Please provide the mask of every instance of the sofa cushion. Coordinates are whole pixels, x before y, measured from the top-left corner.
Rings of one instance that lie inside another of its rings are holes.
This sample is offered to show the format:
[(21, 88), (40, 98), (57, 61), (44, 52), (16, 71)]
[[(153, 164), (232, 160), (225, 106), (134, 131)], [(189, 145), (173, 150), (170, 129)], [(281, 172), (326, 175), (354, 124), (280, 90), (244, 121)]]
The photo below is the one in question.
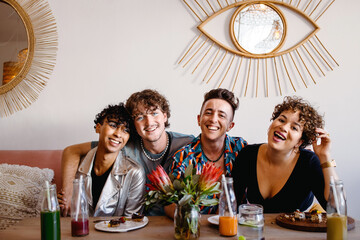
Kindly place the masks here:
[(46, 180), (50, 182), (54, 176), (54, 171), (50, 169), (41, 169), (37, 167), (31, 167), (23, 165), (0, 164), (0, 229), (3, 229), (21, 220), (22, 218), (39, 216), (40, 212), (40, 202), (42, 186), (43, 186)]

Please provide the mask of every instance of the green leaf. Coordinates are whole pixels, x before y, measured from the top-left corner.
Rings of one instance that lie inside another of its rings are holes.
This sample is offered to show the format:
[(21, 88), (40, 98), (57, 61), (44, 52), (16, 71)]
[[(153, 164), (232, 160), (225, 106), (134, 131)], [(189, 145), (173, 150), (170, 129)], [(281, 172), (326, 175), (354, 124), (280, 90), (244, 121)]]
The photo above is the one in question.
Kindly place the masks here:
[(198, 184), (200, 177), (200, 175), (193, 175), (192, 182), (192, 183), (194, 187)]
[(190, 165), (185, 169), (185, 173), (184, 174), (185, 178), (192, 175), (193, 169), (193, 165), (192, 164)]
[(200, 201), (200, 204), (204, 206), (213, 206), (218, 205), (218, 199), (204, 199)]
[(180, 180), (176, 179), (176, 181), (175, 179), (173, 183), (174, 189), (179, 191), (183, 189), (184, 188), (181, 183)]
[(179, 204), (180, 206), (184, 206), (186, 204), (190, 203), (192, 198), (192, 195), (185, 195), (180, 199)]

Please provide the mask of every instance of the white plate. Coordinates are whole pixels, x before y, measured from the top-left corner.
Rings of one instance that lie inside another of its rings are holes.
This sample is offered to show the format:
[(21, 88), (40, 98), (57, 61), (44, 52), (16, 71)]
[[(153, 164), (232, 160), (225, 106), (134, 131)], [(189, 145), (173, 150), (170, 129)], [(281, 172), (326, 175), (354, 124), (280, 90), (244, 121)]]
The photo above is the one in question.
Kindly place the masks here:
[(125, 232), (141, 228), (147, 225), (149, 221), (147, 217), (145, 215), (143, 219), (141, 222), (138, 222), (129, 220), (124, 223), (121, 223), (119, 226), (115, 227), (108, 227), (108, 225), (109, 221), (103, 221), (95, 224), (95, 229), (102, 231), (111, 232)]
[(208, 218), (208, 220), (211, 224), (218, 225), (219, 225), (219, 215), (214, 215), (216, 216), (212, 216)]

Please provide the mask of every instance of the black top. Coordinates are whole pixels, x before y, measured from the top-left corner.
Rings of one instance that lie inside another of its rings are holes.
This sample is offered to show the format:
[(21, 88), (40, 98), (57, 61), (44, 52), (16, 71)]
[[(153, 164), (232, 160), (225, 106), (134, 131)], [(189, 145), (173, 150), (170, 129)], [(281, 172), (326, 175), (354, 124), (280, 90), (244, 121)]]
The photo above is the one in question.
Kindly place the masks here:
[(257, 178), (257, 157), (260, 144), (255, 145), (249, 145), (242, 150), (237, 157), (232, 170), (232, 175), (234, 182), (234, 189), (238, 205), (246, 202), (259, 204), (263, 206), (265, 213), (292, 212), (299, 208), (301, 212), (305, 210), (313, 203), (314, 194), (323, 208), (326, 209), (326, 201), (324, 197), (324, 178), (319, 159), (314, 152), (300, 148), (300, 156), (289, 178), (281, 190), (276, 195), (271, 198), (263, 199), (259, 189)]
[(93, 208), (95, 209), (103, 188), (112, 169), (113, 165), (103, 174), (101, 176), (97, 176), (95, 173), (94, 168), (94, 163), (91, 171), (92, 185), (92, 186)]

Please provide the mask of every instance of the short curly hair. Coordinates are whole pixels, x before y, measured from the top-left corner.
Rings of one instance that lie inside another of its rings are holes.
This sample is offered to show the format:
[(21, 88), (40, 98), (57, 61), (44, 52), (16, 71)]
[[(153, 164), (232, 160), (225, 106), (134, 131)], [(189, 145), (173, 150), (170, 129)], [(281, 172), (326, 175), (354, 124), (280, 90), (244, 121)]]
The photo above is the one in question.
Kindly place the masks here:
[(235, 114), (235, 110), (237, 110), (239, 106), (239, 100), (238, 98), (234, 96), (233, 92), (229, 91), (229, 90), (221, 88), (217, 88), (219, 89), (213, 89), (208, 92), (204, 95), (204, 100), (202, 104), (201, 110), (206, 102), (209, 100), (214, 99), (220, 99), (224, 100), (230, 104), (232, 108), (233, 112), (233, 118)]
[(135, 132), (135, 130), (132, 119), (129, 113), (125, 107), (123, 103), (120, 103), (116, 105), (109, 105), (96, 115), (94, 122), (95, 124), (94, 129), (98, 123), (102, 125), (103, 124), (105, 119), (109, 121), (113, 121), (117, 123), (118, 125), (123, 124), (124, 124), (127, 129), (128, 127), (130, 134), (130, 138)]
[(138, 105), (141, 104), (148, 110), (154, 110), (158, 108), (159, 109), (164, 113), (167, 115), (167, 120), (165, 123), (165, 127), (169, 127), (170, 125), (169, 121), (168, 120), (171, 116), (170, 112), (170, 108), (168, 100), (165, 97), (155, 90), (149, 89), (145, 89), (145, 90), (138, 92), (133, 93), (127, 100), (126, 103), (126, 107), (130, 114), (133, 116), (135, 111), (136, 110)]
[(323, 128), (324, 124), (323, 116), (322, 116), (311, 106), (309, 102), (306, 101), (300, 97), (295, 96), (291, 97), (290, 96), (286, 96), (281, 104), (276, 105), (271, 119), (272, 121), (279, 117), (281, 113), (285, 111), (290, 110), (295, 111), (293, 112), (299, 111), (299, 115), (300, 121), (303, 125), (303, 130), (301, 139), (303, 142), (299, 148), (304, 148), (309, 145), (316, 141), (316, 137), (317, 135), (315, 131), (316, 128)]

